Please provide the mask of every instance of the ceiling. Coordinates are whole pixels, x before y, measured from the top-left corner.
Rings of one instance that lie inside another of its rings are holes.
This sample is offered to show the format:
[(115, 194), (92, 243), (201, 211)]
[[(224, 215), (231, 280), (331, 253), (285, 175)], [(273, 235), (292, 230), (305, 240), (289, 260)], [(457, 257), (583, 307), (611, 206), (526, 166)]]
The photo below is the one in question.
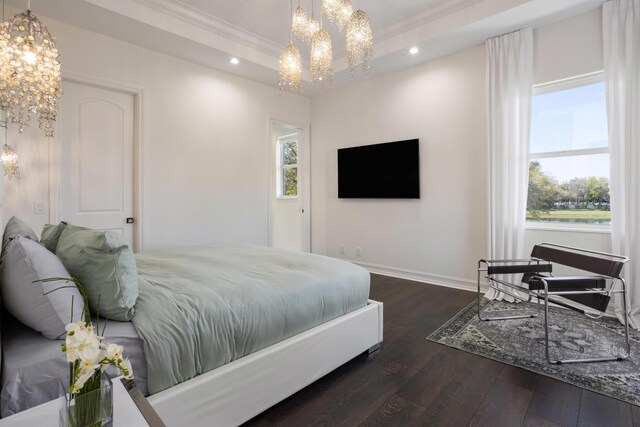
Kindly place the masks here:
[[(39, 16), (46, 16), (73, 25), (264, 83), (276, 86), (279, 52), (289, 41), (291, 0), (31, 0), (31, 9)], [(351, 0), (355, 6), (359, 5), (370, 17), (374, 38), (374, 53), (369, 78), (409, 67), (483, 43), (488, 38), (524, 27), (545, 25), (599, 7), (604, 0)], [(334, 81), (327, 91), (358, 83), (363, 77), (350, 78), (344, 52), (345, 38), (330, 24), (326, 23), (334, 44)], [(293, 0), (293, 8), (299, 4), (309, 13), (313, 1), (315, 15), (320, 16), (320, 0)], [(304, 90), (306, 96), (313, 96), (323, 91), (318, 86), (306, 83)], [(24, 9), (24, 0), (6, 0), (8, 4)], [(408, 48), (418, 46), (421, 52), (416, 55), (408, 55)], [(304, 56), (308, 56), (308, 49), (303, 42), (297, 42)], [(240, 63), (234, 66), (228, 62), (231, 57), (239, 57)]]

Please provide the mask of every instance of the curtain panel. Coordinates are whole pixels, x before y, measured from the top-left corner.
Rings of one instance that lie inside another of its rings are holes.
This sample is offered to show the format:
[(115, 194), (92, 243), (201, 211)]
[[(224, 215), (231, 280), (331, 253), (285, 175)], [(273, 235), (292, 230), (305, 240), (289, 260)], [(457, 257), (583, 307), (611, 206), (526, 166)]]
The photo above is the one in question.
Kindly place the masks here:
[[(524, 236), (528, 183), (528, 161), (530, 134), (531, 108), (533, 73), (533, 30), (529, 28), (486, 40), (486, 64), (488, 115), (488, 133), (490, 152), (490, 253), (491, 259), (502, 259), (521, 258), (523, 254)], [(490, 299), (513, 301), (513, 297), (491, 290), (485, 296)]]
[[(637, 330), (640, 326), (640, 0), (614, 0), (603, 4), (604, 62), (610, 153), (610, 179), (612, 226), (612, 252), (622, 254), (630, 258), (630, 262), (624, 268), (623, 275), (627, 283), (630, 323)], [(622, 322), (622, 309), (621, 298), (616, 299), (616, 313)]]

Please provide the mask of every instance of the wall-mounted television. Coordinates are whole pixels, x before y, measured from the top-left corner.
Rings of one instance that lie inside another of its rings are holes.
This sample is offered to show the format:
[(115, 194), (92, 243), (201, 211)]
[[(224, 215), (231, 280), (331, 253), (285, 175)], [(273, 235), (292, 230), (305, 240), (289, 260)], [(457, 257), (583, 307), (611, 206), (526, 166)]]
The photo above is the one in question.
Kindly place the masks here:
[(419, 139), (409, 140), (338, 149), (338, 198), (365, 198), (420, 199), (419, 148)]

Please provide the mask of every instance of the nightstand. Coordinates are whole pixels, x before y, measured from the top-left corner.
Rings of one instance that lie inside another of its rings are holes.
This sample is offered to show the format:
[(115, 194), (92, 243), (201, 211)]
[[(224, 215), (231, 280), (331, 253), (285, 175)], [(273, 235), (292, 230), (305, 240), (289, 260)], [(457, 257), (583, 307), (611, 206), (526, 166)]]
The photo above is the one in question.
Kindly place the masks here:
[[(121, 377), (113, 378), (113, 427), (149, 427), (149, 425), (132, 399), (121, 381)], [(6, 427), (17, 426), (24, 427), (58, 427), (59, 423), (59, 412), (60, 402), (56, 399), (0, 420), (0, 427)]]

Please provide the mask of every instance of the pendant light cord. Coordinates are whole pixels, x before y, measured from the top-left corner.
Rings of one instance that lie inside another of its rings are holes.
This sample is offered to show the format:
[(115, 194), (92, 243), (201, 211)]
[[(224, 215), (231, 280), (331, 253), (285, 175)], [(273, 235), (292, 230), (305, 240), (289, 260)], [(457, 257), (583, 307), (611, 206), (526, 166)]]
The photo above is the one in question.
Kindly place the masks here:
[[(290, 6), (291, 20), (293, 21), (294, 12), (293, 11), (293, 0), (290, 0)], [(290, 43), (293, 43), (293, 27), (291, 24), (290, 33)]]

